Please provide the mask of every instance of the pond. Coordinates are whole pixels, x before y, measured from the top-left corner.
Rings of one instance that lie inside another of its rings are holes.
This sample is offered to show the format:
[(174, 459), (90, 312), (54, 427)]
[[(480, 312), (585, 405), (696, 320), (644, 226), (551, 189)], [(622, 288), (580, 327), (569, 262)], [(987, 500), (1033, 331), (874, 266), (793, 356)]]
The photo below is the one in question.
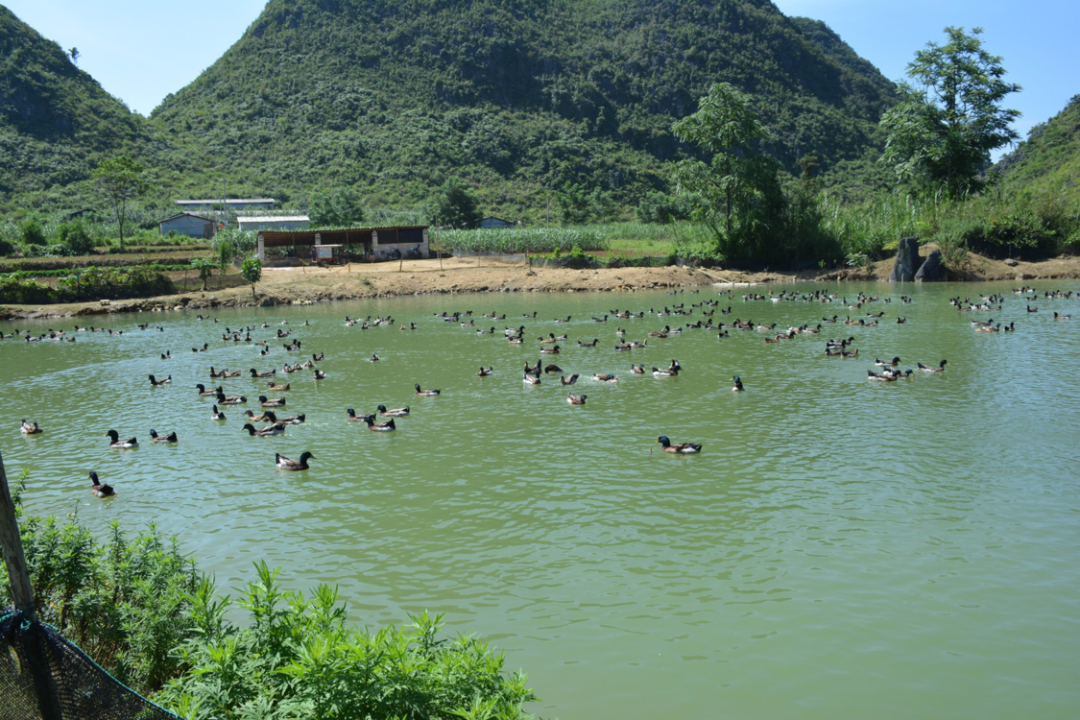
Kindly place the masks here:
[[(30, 469), (25, 505), (32, 514), (72, 515), (100, 534), (116, 519), (132, 531), (151, 523), (179, 540), (226, 593), (254, 578), (252, 562), (281, 566), (288, 587), (339, 584), (353, 620), (374, 628), (425, 610), (446, 614), (447, 632), (477, 633), (505, 652), (508, 669), (524, 668), (541, 700), (529, 709), (546, 718), (1064, 717), (1074, 714), (1080, 698), (1074, 667), (1080, 645), (1078, 440), (1080, 321), (1052, 319), (1080, 308), (1074, 283), (1038, 283), (1037, 301), (1005, 284), (775, 286), (693, 293), (505, 294), (405, 298), (257, 310), (221, 310), (200, 321), (193, 312), (1, 323), (2, 331), (64, 329), (78, 342), (0, 341), (0, 442), (10, 478)], [(713, 321), (803, 326), (839, 315), (820, 332), (766, 344), (767, 332), (688, 329), (629, 352), (614, 351), (619, 327), (630, 341), (703, 319), (703, 301), (718, 302)], [(260, 394), (287, 397), (286, 414), (304, 413), (307, 421), (274, 438), (249, 437), (241, 428)], [(412, 407), (393, 433), (375, 433), (347, 419), (346, 408), (370, 413), (379, 405)], [(875, 360), (899, 356), (901, 370), (948, 360), (947, 369), (894, 382), (868, 381)], [(196, 382), (250, 398), (217, 423)], [(742, 292), (821, 291), (837, 294), (835, 302), (743, 301)], [(948, 299), (1003, 293), (1001, 310), (959, 313)], [(660, 435), (704, 445), (700, 455), (673, 456), (652, 445)], [(297, 457), (305, 450), (315, 455), (307, 472), (277, 471), (274, 453)], [(281, 368), (323, 352), (324, 381)], [(539, 361), (562, 368), (534, 387), (522, 382), (522, 367)], [(631, 363), (667, 368), (673, 358), (684, 368), (676, 378), (631, 374)], [(851, 336), (858, 358), (826, 357), (825, 340)], [(104, 434), (109, 428), (142, 441), (137, 451), (110, 450)], [(571, 406), (557, 377), (574, 373), (587, 404)], [(246, 327), (270, 348), (222, 339), (226, 328)], [(103, 502), (88, 493), (91, 468), (118, 494)], [(538, 336), (567, 334), (558, 355), (539, 355)], [(270, 370), (292, 389), (274, 393), (248, 369)], [(346, 317), (393, 316), (390, 326), (346, 326)], [(179, 434), (175, 447), (149, 443), (149, 429)], [(843, 318), (882, 313), (877, 327), (846, 326)], [(971, 321), (992, 319), (1016, 332), (976, 332)], [(123, 335), (71, 331), (76, 322), (123, 330)], [(211, 381), (209, 367), (243, 370), (240, 378)], [(511, 346), (502, 329), (523, 325), (526, 342)], [(41, 423), (42, 436), (21, 437), (21, 418)], [(472, 327), (435, 316), (472, 310)], [(415, 397), (413, 385), (443, 390), (438, 397)], [(645, 318), (616, 319), (613, 310), (644, 311)], [(655, 313), (682, 303), (690, 317)], [(860, 290), (881, 299), (852, 308)], [(596, 382), (593, 373), (615, 373), (619, 382)], [(1072, 296), (1047, 299), (1044, 291), (1061, 288)], [(152, 389), (148, 373), (173, 383)], [(743, 379), (745, 392), (731, 392), (733, 375)], [(302, 353), (282, 348), (299, 338)]]

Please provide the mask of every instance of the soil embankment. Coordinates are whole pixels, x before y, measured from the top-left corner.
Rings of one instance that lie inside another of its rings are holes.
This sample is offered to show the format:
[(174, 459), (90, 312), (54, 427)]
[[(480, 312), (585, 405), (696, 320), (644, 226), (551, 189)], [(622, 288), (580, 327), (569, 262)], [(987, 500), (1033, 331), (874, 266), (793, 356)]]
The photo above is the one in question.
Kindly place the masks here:
[[(742, 284), (776, 284), (803, 281), (835, 282), (844, 280), (863, 281), (887, 280), (893, 260), (883, 260), (866, 268), (792, 273), (756, 273), (683, 267), (598, 269), (558, 269), (499, 264), (483, 258), (450, 258), (442, 260), (421, 260), (327, 268), (303, 268), (265, 269), (254, 298), (249, 286), (152, 298), (38, 306), (11, 306), (0, 308), (0, 319), (84, 316), (128, 312), (297, 304), (406, 295), (447, 294), (490, 292), (626, 292), (651, 289), (675, 289), (711, 287), (719, 283)], [(1064, 257), (1033, 263), (1019, 262), (1016, 266), (970, 254), (964, 265), (961, 280), (997, 280), (1080, 279), (1080, 258)]]

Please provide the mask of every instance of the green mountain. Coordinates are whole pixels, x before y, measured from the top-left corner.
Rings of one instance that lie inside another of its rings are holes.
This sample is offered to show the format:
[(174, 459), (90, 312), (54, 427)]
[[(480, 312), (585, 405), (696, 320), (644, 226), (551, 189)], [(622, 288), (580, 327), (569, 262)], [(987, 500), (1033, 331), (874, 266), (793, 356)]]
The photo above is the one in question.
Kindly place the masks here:
[(694, 111), (712, 83), (726, 80), (753, 94), (774, 134), (769, 149), (793, 172), (801, 156), (815, 154), (827, 183), (869, 184), (882, 141), (876, 121), (893, 100), (893, 85), (819, 21), (785, 17), (769, 0), (270, 0), (262, 14), (223, 56), (187, 87), (165, 99), (148, 120), (130, 112), (76, 67), (64, 51), (0, 8), (0, 208), (43, 205), (71, 207), (89, 200), (88, 172), (100, 158), (124, 152), (147, 164), (159, 206), (178, 195), (271, 195), (298, 206), (312, 191), (350, 185), (375, 206), (416, 206), (454, 174), (478, 188), (485, 209), (514, 217), (539, 217), (552, 193), (572, 184), (608, 192), (627, 209), (649, 191), (670, 186), (667, 162), (688, 152), (669, 133), (672, 122)]
[(673, 121), (693, 111), (712, 82), (727, 80), (760, 97), (760, 110), (776, 134), (771, 148), (789, 169), (805, 154), (816, 153), (826, 172), (841, 162), (854, 162), (881, 145), (875, 122), (891, 101), (893, 86), (821, 23), (785, 17), (767, 0), (272, 0), (242, 38), (192, 84), (164, 100), (153, 116), (217, 185), (225, 178), (239, 191), (287, 197), (315, 188), (349, 184), (376, 203), (410, 203), (426, 197), (450, 175), (461, 175), (480, 189), (486, 206), (514, 216), (540, 211), (549, 192), (570, 183), (607, 190), (626, 202), (669, 183), (665, 162), (683, 153), (668, 129)]
[(4, 203), (16, 192), (26, 204), (36, 204), (49, 189), (66, 187), (86, 178), (99, 159), (120, 153), (136, 153), (149, 139), (146, 122), (106, 92), (86, 73), (78, 69), (66, 52), (54, 42), (44, 38), (0, 5), (0, 203)]
[(1080, 200), (1080, 94), (1073, 97), (1065, 108), (1057, 115), (1049, 120), (1034, 127), (1029, 133), (1028, 139), (1007, 155), (994, 167), (1000, 175), (1005, 189), (1042, 195), (1058, 195), (1070, 201)]

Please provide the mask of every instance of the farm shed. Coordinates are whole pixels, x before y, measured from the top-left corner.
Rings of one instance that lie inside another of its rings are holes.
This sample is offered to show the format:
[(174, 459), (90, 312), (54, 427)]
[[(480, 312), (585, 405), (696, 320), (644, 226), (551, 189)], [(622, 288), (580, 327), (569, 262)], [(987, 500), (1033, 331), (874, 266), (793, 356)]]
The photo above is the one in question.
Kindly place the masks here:
[(396, 226), (390, 227), (311, 231), (262, 231), (257, 235), (257, 256), (265, 262), (287, 264), (292, 264), (299, 259), (310, 258), (312, 246), (341, 245), (341, 256), (344, 260), (369, 262), (407, 257), (429, 258), (428, 226)]
[(160, 234), (166, 235), (172, 232), (192, 237), (208, 239), (214, 235), (214, 221), (210, 219), (185, 212), (177, 214), (159, 223)]

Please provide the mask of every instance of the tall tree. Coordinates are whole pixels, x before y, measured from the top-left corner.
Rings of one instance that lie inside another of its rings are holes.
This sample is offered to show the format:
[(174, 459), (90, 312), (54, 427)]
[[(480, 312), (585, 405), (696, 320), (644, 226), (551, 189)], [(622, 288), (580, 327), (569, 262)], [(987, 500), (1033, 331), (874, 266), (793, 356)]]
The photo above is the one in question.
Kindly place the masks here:
[(1018, 140), (1018, 135), (1009, 125), (1020, 116), (1020, 111), (1002, 108), (1001, 103), (1007, 95), (1022, 90), (1019, 85), (1001, 80), (1006, 73), (1000, 57), (991, 55), (982, 46), (980, 27), (967, 34), (962, 27), (946, 27), (947, 42), (944, 46), (930, 42), (908, 66), (907, 74), (914, 84), (901, 84), (903, 101), (882, 116), (881, 125), (889, 133), (883, 161), (892, 165), (899, 176), (929, 195), (941, 191), (951, 197), (960, 197), (983, 187), (980, 175), (990, 165), (990, 152)]
[(439, 192), (434, 198), (429, 213), (434, 221), (441, 225), (448, 225), (455, 228), (466, 228), (473, 227), (481, 218), (479, 207), (479, 201), (475, 193), (461, 180), (457, 178), (449, 178), (444, 183)]
[(119, 156), (102, 161), (94, 171), (93, 175), (102, 194), (112, 205), (119, 228), (121, 250), (124, 244), (124, 224), (129, 203), (137, 198), (146, 191), (147, 186), (142, 177), (144, 170), (142, 165), (125, 156)]
[(759, 257), (766, 240), (762, 230), (779, 220), (783, 199), (777, 176), (778, 166), (775, 160), (760, 151), (760, 144), (769, 135), (753, 107), (753, 98), (726, 82), (712, 85), (708, 95), (700, 100), (697, 112), (673, 124), (672, 131), (679, 140), (697, 145), (709, 160), (686, 159), (675, 164), (673, 172), (679, 191), (699, 194), (702, 200), (697, 216), (713, 231), (720, 253), (727, 256)]

